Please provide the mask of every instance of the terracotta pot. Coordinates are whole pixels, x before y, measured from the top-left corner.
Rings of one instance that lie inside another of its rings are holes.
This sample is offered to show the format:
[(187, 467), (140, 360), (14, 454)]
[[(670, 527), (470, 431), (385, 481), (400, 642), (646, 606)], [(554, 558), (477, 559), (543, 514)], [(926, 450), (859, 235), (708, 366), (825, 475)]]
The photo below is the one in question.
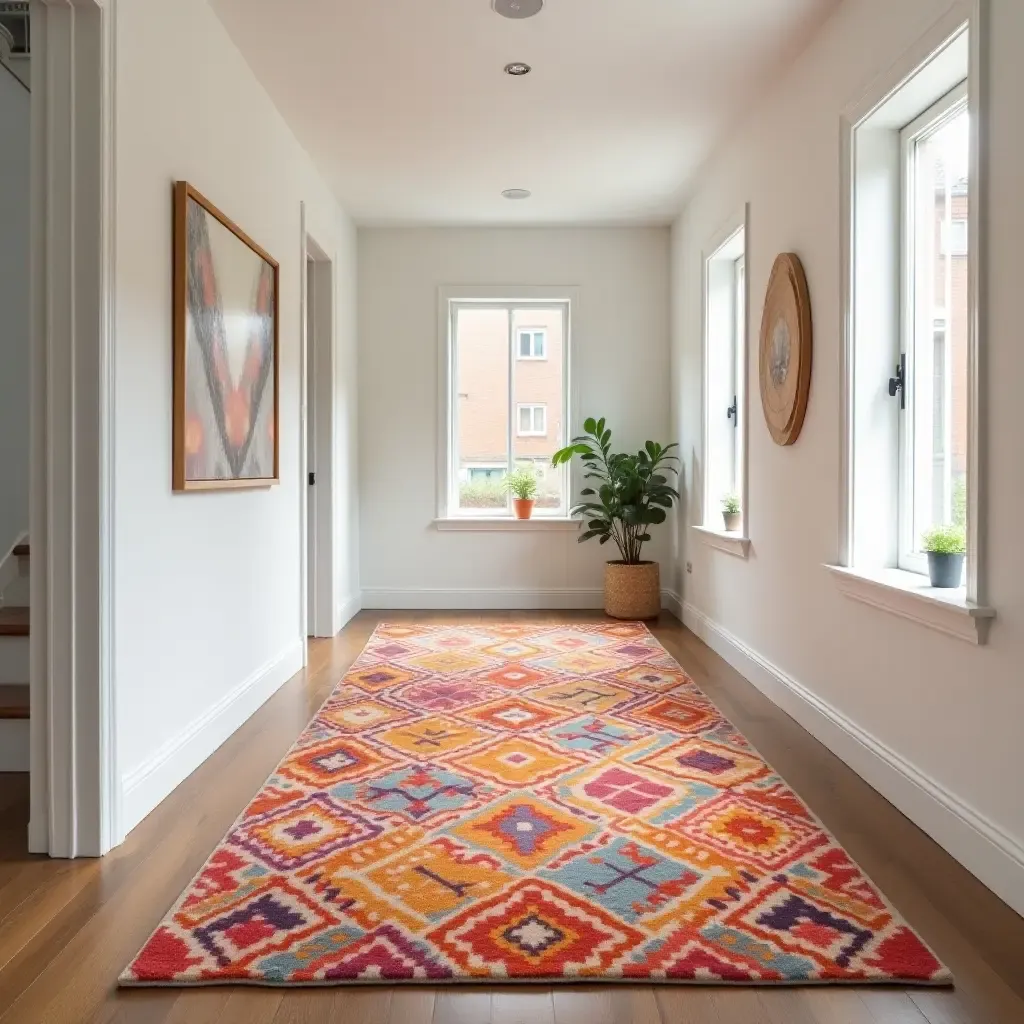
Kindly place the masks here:
[(535, 503), (535, 499), (513, 499), (515, 518), (522, 520), (530, 519)]
[(660, 591), (660, 565), (656, 562), (643, 562), (631, 565), (617, 560), (606, 563), (604, 590), (605, 611), (609, 616), (620, 619), (637, 620), (654, 618), (659, 615), (661, 606)]
[(723, 516), (726, 532), (737, 532), (740, 530), (742, 514), (739, 512), (734, 513), (723, 513)]

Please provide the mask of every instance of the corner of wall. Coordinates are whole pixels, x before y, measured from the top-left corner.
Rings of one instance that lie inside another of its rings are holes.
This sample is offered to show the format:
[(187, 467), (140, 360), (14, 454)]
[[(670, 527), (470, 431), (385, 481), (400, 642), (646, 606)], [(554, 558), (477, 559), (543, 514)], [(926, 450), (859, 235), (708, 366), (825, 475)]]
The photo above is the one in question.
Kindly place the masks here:
[(160, 746), (146, 761), (121, 776), (122, 792), (120, 830), (122, 839), (203, 762), (209, 757), (304, 665), (304, 642), (299, 638), (273, 659), (261, 667), (205, 711), (186, 728)]

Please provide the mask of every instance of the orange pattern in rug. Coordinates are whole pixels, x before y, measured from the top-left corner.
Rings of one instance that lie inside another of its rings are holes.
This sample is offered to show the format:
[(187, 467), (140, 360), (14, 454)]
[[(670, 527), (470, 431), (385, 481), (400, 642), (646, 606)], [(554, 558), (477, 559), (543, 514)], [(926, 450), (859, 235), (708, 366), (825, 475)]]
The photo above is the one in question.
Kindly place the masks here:
[(798, 983), (854, 981), (949, 983), (949, 973), (799, 800), (640, 623), (581, 625), (380, 625), (346, 677), (120, 979), (123, 985), (233, 982), (291, 985), (378, 981), (633, 979), (651, 981)]

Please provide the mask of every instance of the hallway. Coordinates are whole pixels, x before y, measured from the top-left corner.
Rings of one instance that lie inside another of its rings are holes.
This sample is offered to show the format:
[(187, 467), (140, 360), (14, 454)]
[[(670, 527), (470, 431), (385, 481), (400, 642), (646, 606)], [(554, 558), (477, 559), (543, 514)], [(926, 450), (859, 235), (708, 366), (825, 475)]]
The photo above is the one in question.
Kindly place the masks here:
[(584, 612), (515, 612), (483, 613), (363, 612), (334, 640), (311, 640), (309, 669), (298, 674), (130, 835), (125, 843), (101, 861), (56, 861), (26, 855), (27, 776), (0, 775), (0, 1024), (279, 1024), (343, 1019), (352, 1024), (578, 1024), (711, 1024), (880, 1024), (891, 1021), (936, 1024), (1009, 1024), (1024, 1018), (1024, 986), (1017, 955), (1024, 946), (1024, 922), (895, 809), (666, 612), (652, 629), (658, 639), (809, 805), (955, 973), (956, 990), (842, 989), (708, 989), (665, 986), (531, 987), (469, 989), (372, 987), (282, 992), (268, 989), (116, 990), (118, 974), (294, 740), (382, 620), (451, 623), (478, 621), (597, 621), (600, 615)]

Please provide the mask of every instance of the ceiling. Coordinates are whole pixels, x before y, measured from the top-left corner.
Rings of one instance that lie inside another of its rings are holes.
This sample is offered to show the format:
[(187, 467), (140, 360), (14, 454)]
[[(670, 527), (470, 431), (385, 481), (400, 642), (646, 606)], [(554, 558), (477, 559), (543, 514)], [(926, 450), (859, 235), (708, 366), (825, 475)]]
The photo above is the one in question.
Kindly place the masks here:
[[(212, 0), (214, 10), (348, 211), (363, 224), (666, 223), (676, 214), (688, 181), (776, 70), (798, 51), (839, 0), (548, 0), (539, 15), (519, 22), (497, 16), (487, 0)], [(533, 66), (532, 74), (517, 79), (502, 73), (510, 61), (525, 61)], [(499, 195), (505, 188), (530, 188), (532, 199), (510, 202)]]

